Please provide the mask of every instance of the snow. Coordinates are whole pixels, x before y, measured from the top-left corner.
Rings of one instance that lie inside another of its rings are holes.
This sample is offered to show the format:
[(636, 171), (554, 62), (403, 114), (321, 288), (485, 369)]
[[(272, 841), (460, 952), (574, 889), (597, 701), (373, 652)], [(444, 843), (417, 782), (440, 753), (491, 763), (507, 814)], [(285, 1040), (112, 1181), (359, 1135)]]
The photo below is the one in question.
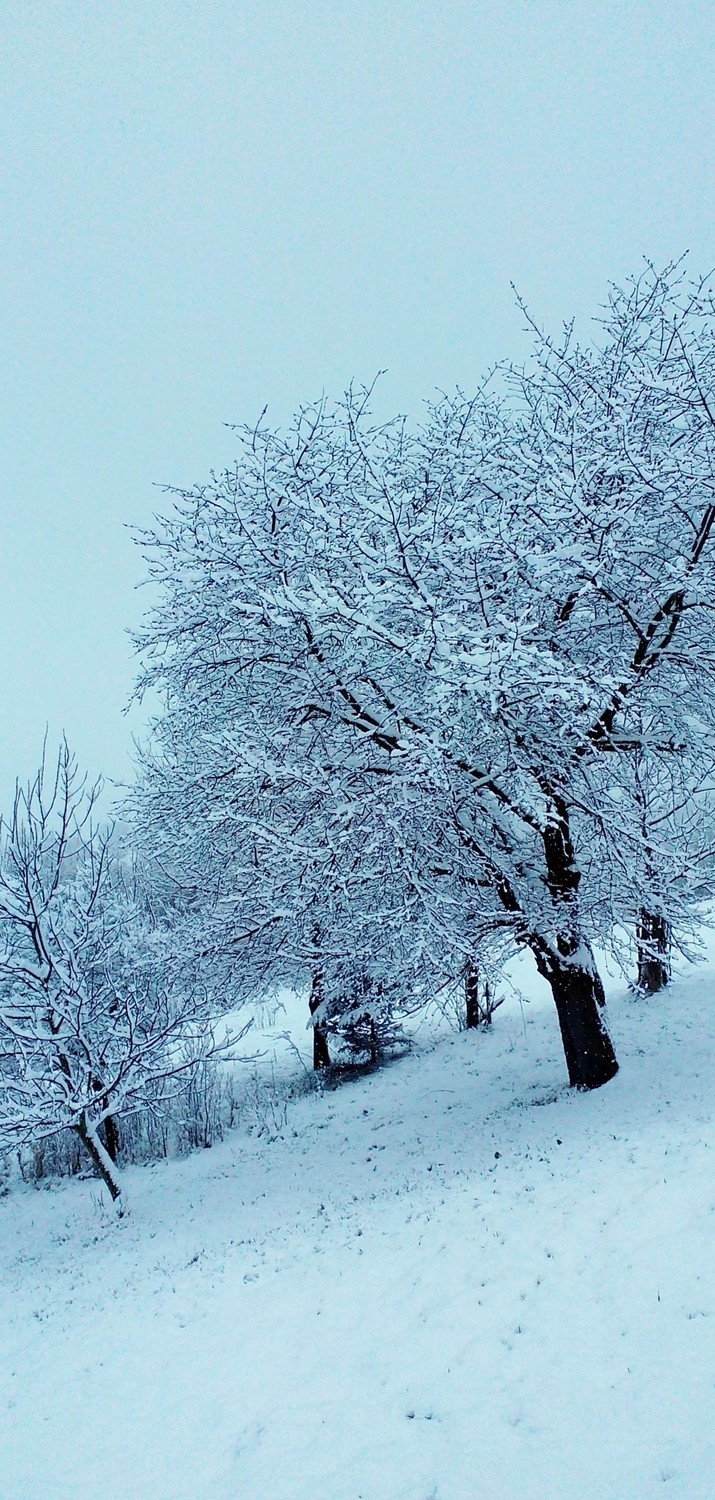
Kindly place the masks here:
[[(622, 1069), (608, 1086), (590, 1095), (566, 1090), (554, 1013), (538, 996), (524, 1009), (501, 1007), (491, 1035), (450, 1035), (371, 1075), (265, 1107), (278, 1136), (258, 1135), (256, 1109), (223, 1145), (187, 1159), (126, 1172), (132, 1213), (118, 1221), (106, 1210), (99, 1185), (89, 1180), (11, 1192), (0, 1203), (0, 1497), (9, 1500), (414, 1500), (711, 1500), (715, 1470), (715, 1199), (713, 1097), (715, 972), (700, 970), (674, 984), (665, 997), (643, 1002), (623, 992), (611, 998), (611, 1020)], [(301, 1017), (295, 1039), (307, 1047)]]

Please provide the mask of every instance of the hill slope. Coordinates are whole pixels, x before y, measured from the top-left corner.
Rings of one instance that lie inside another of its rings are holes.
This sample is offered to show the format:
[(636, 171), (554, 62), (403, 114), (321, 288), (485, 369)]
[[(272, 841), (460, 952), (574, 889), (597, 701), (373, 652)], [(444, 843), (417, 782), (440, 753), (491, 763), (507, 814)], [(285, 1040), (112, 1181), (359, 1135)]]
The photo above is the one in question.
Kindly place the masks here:
[(499, 1012), (491, 1036), (459, 1035), (339, 1089), (307, 1094), (290, 1104), (278, 1140), (237, 1130), (228, 1143), (190, 1159), (127, 1173), (132, 1213), (120, 1223), (107, 1216), (92, 1181), (12, 1194), (0, 1203), (0, 1497), (8, 1500), (415, 1500), (712, 1500), (715, 1470), (715, 1199), (713, 974), (700, 972), (676, 983), (664, 999), (645, 1002), (620, 994), (610, 1007), (622, 1071), (608, 1087), (588, 1097), (568, 1094), (551, 1007)]

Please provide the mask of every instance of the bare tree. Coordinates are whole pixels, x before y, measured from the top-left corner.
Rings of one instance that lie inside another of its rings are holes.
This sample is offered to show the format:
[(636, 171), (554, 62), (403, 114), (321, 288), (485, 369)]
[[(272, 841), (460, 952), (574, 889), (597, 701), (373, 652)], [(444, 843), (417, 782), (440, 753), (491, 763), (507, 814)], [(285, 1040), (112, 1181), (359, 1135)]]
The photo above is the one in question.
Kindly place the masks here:
[(106, 1127), (119, 1113), (150, 1104), (153, 1084), (176, 1077), (210, 1053), (211, 998), (205, 983), (196, 983), (179, 957), (169, 926), (160, 932), (113, 858), (110, 831), (99, 831), (93, 822), (99, 786), (87, 787), (65, 742), (52, 770), (44, 760), (33, 783), (17, 791), (10, 821), (0, 824), (0, 1138), (4, 1144), (35, 1142), (66, 1128), (73, 1129), (116, 1203), (121, 1198), (121, 1180), (111, 1148), (116, 1133)]

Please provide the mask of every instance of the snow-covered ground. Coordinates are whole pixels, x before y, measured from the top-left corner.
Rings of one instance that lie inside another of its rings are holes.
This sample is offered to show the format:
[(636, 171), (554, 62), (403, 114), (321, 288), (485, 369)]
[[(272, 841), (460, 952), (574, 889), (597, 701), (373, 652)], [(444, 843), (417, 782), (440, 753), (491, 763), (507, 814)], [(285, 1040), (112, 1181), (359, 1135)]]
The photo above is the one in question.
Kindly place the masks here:
[(650, 1003), (619, 993), (610, 1008), (622, 1071), (608, 1087), (585, 1097), (567, 1092), (553, 1009), (543, 1003), (498, 1011), (492, 1035), (454, 1035), (366, 1077), (271, 1109), (274, 1139), (240, 1126), (226, 1144), (185, 1160), (127, 1172), (131, 1214), (116, 1222), (90, 1180), (13, 1193), (0, 1202), (0, 1498), (8, 1500), (661, 1500), (711, 1500), (715, 1492), (715, 974), (699, 969)]

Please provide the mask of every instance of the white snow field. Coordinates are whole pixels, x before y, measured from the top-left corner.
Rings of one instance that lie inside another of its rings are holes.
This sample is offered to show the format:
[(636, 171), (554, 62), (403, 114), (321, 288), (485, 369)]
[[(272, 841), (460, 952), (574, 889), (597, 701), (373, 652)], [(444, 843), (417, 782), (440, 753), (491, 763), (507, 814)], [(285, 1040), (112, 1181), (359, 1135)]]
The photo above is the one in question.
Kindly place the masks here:
[(591, 1096), (568, 1093), (553, 1009), (543, 1000), (497, 1013), (492, 1035), (454, 1035), (364, 1078), (293, 1101), (277, 1140), (240, 1126), (225, 1144), (185, 1160), (126, 1172), (132, 1213), (113, 1220), (91, 1180), (12, 1192), (0, 1202), (0, 1500), (664, 1500), (711, 1500), (715, 1493), (715, 974), (694, 969), (662, 998), (644, 1001), (622, 992), (611, 1000), (611, 1021), (622, 1067), (617, 1079)]

